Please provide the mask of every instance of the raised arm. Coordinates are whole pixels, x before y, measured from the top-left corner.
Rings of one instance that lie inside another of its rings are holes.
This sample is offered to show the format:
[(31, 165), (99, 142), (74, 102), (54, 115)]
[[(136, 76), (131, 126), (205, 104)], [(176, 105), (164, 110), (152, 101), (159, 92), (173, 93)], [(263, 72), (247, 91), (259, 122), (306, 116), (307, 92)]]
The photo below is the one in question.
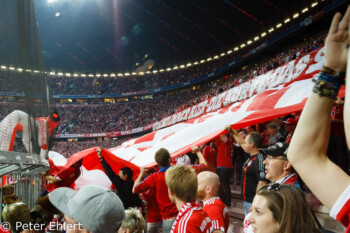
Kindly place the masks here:
[(339, 167), (329, 160), (326, 153), (328, 145), (330, 130), (331, 112), (335, 97), (337, 96), (343, 78), (347, 60), (347, 45), (349, 42), (348, 28), (349, 24), (350, 12), (349, 7), (348, 9), (339, 27), (338, 27), (341, 17), (339, 12), (334, 17), (326, 40), (325, 51), (325, 62), (322, 71), (316, 80), (314, 89), (305, 106), (288, 150), (288, 159), (307, 185), (326, 207), (332, 208), (337, 199), (350, 183), (350, 179), (348, 175), (342, 171)]
[(241, 135), (235, 130), (230, 126), (232, 125), (227, 125), (225, 128), (231, 135), (238, 144), (241, 145), (245, 143), (244, 137)]
[(198, 156), (199, 162), (200, 164), (204, 164), (207, 165), (207, 162), (204, 157), (200, 150), (201, 149), (197, 146), (192, 146), (191, 148), (192, 152), (196, 154)]

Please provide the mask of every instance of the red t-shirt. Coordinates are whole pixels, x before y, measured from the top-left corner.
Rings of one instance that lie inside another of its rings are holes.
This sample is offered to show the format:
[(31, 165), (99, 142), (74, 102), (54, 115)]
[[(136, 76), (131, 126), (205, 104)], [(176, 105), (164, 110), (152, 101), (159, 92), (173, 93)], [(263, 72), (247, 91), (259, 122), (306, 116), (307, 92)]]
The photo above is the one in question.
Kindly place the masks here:
[(216, 172), (216, 166), (217, 168), (216, 161), (216, 151), (213, 147), (209, 146), (206, 146), (203, 150), (203, 155), (207, 162), (208, 166), (207, 170), (209, 171)]
[(159, 170), (159, 172), (153, 173), (142, 182), (136, 186), (134, 191), (136, 194), (147, 191), (149, 189), (155, 189), (156, 193), (156, 198), (160, 211), (163, 220), (166, 219), (172, 218), (177, 216), (178, 212), (178, 211), (174, 203), (171, 202), (168, 195), (168, 188), (165, 181), (165, 172), (170, 166), (168, 167), (164, 167)]
[(207, 213), (202, 209), (200, 205), (198, 205), (194, 202), (188, 202), (183, 205), (172, 227), (171, 232), (172, 233), (184, 233), (188, 232), (193, 233), (210, 233), (213, 231), (212, 224), (211, 220)]
[(146, 201), (147, 205), (147, 222), (150, 223), (162, 222), (162, 218), (158, 204), (156, 200), (156, 196), (155, 189), (149, 189), (149, 190), (140, 194), (140, 198)]
[(222, 139), (218, 138), (216, 139), (217, 153), (217, 167), (220, 167), (233, 168), (232, 157), (232, 142), (230, 138), (226, 141), (226, 143), (220, 140)]
[(226, 233), (228, 229), (229, 225), (229, 218), (228, 211), (226, 206), (219, 197), (214, 197), (204, 202), (204, 206), (203, 209), (209, 216), (212, 222), (213, 231), (214, 230), (221, 230), (221, 231)]
[(333, 206), (330, 213), (330, 216), (334, 218), (338, 221), (342, 223), (347, 229), (345, 233), (349, 232), (350, 230), (350, 184), (347, 188), (341, 195)]

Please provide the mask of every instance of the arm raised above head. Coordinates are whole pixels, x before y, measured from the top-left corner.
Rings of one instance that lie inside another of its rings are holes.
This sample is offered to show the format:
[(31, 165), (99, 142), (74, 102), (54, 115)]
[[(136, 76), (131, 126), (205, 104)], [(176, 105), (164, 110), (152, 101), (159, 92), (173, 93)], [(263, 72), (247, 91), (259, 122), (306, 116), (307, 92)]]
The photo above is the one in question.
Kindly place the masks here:
[[(348, 31), (350, 16), (350, 8), (348, 8), (341, 23), (339, 24), (341, 17), (340, 13), (335, 14), (326, 40), (325, 51), (325, 62), (319, 77), (315, 82), (315, 87), (304, 108), (291, 142), (288, 152), (288, 159), (304, 181), (311, 190), (327, 208), (332, 208), (339, 197), (350, 183), (350, 177), (332, 162), (328, 158), (326, 153), (329, 139), (331, 118), (331, 113), (334, 102), (334, 98), (338, 93), (340, 85), (343, 81), (341, 79), (347, 63), (347, 46), (350, 41)], [(324, 86), (322, 80), (322, 74), (332, 78), (328, 86)], [(328, 88), (336, 94), (330, 97), (329, 92), (324, 92), (322, 88)]]

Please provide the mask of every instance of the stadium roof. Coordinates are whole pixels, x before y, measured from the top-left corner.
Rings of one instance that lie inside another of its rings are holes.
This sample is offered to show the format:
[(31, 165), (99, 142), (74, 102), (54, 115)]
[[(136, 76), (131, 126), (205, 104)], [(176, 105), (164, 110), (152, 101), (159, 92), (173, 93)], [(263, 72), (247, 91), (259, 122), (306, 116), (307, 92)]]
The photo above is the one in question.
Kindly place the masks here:
[(277, 24), (282, 23), (289, 17), (293, 23), (293, 15), (320, 0), (223, 0), (207, 1), (197, 0), (74, 0), (35, 0), (36, 11), (41, 39), (47, 70), (84, 72), (89, 71), (102, 72), (134, 71), (146, 62), (146, 67), (166, 68), (170, 66), (184, 64), (215, 55), (233, 48), (250, 40), (264, 32), (268, 32), (271, 27), (276, 28)]

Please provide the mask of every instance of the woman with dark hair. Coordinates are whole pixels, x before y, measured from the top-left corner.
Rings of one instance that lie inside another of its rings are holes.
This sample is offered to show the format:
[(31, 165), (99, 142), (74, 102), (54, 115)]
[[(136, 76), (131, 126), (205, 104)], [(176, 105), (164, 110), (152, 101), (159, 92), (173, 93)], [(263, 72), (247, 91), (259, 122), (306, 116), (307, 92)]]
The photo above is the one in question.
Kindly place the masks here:
[(303, 193), (298, 189), (293, 186), (285, 184), (274, 183), (264, 186), (258, 190), (252, 204), (252, 213), (247, 220), (251, 223), (255, 233), (321, 233), (317, 226), (312, 214), (310, 207), (307, 202)]

